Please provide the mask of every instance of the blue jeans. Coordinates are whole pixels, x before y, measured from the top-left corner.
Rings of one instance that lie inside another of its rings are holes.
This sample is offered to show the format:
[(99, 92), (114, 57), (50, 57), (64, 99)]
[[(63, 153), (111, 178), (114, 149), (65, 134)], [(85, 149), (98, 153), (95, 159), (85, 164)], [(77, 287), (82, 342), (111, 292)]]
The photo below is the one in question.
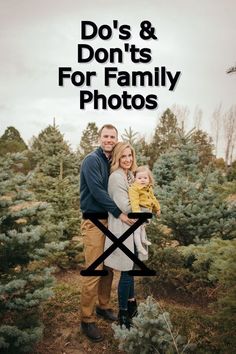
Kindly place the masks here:
[(134, 298), (134, 277), (128, 274), (128, 271), (122, 271), (121, 274), (118, 287), (118, 297), (119, 309), (122, 310), (127, 310), (128, 303), (128, 299)]

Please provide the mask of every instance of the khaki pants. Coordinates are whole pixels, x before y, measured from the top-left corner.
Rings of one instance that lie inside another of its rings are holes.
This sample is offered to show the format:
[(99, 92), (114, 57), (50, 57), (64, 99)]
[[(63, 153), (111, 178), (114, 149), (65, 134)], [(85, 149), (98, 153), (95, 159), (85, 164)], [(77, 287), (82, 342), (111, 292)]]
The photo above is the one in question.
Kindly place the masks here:
[[(113, 275), (113, 271), (111, 268), (105, 267), (102, 263), (95, 269), (100, 270), (104, 268), (108, 270), (108, 276), (83, 276), (82, 279), (81, 307), (81, 321), (86, 322), (95, 322), (94, 314), (94, 310), (97, 298), (100, 309), (108, 309), (109, 305)], [(83, 220), (81, 227), (84, 243), (85, 262), (86, 268), (96, 260), (99, 256), (103, 254), (104, 250), (105, 236), (90, 220)], [(99, 220), (103, 225), (107, 227), (107, 220)]]

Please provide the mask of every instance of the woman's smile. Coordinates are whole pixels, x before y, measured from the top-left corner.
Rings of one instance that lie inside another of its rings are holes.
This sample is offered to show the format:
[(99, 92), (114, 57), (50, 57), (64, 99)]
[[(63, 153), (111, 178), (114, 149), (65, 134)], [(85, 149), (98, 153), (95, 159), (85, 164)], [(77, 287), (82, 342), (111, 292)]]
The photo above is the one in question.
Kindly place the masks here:
[(125, 149), (124, 149), (123, 153), (119, 161), (120, 167), (126, 170), (128, 170), (131, 166), (133, 161), (133, 157), (131, 149), (129, 147)]

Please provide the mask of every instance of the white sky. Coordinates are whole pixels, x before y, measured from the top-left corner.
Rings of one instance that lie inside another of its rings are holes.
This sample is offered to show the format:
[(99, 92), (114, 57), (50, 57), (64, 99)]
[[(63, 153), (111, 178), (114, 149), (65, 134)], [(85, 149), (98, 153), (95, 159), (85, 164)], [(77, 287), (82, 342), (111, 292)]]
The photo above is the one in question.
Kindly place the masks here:
[[(88, 122), (95, 121), (98, 126), (107, 123), (114, 123), (121, 133), (130, 126), (135, 130), (150, 137), (163, 110), (175, 104), (189, 107), (191, 119), (197, 106), (203, 110), (202, 124), (201, 128), (210, 131), (210, 121), (213, 112), (221, 102), (224, 111), (228, 110), (232, 104), (236, 104), (236, 74), (226, 75), (227, 68), (236, 64), (236, 0), (180, 0), (176, 1), (164, 0), (118, 0), (67, 0), (63, 1), (47, 0), (39, 2), (35, 0), (0, 0), (0, 135), (9, 126), (13, 125), (18, 129), (27, 143), (33, 135), (36, 135), (56, 118), (56, 122), (66, 139), (73, 147), (77, 146), (82, 131)], [(114, 32), (113, 38), (105, 42), (98, 38), (91, 41), (81, 41), (80, 34), (81, 20), (92, 20), (98, 25), (107, 24), (112, 26), (113, 20), (118, 20), (120, 24), (130, 24), (132, 31), (132, 39), (127, 41), (141, 48), (148, 47), (152, 49), (152, 63), (140, 65), (131, 63), (127, 54), (124, 54), (124, 64), (97, 64), (94, 60), (87, 64), (77, 64), (77, 43), (87, 43), (96, 48), (101, 46), (110, 47), (123, 47), (124, 42), (118, 39), (118, 33)], [(158, 110), (104, 110), (94, 111), (91, 107), (84, 111), (79, 109), (79, 88), (71, 85), (67, 80), (64, 87), (58, 87), (58, 70), (59, 66), (71, 66), (74, 71), (96, 70), (97, 74), (92, 88), (108, 95), (126, 90), (132, 94), (139, 93), (144, 95), (153, 94), (158, 95), (159, 105)], [(103, 82), (103, 66), (118, 66), (120, 70), (151, 70), (155, 67), (166, 66), (172, 73), (181, 70), (182, 74), (174, 91), (168, 91), (168, 87), (122, 88), (114, 84), (105, 89)], [(138, 36), (140, 22), (148, 19), (155, 28), (158, 41), (143, 41)], [(193, 123), (189, 120), (189, 129)]]

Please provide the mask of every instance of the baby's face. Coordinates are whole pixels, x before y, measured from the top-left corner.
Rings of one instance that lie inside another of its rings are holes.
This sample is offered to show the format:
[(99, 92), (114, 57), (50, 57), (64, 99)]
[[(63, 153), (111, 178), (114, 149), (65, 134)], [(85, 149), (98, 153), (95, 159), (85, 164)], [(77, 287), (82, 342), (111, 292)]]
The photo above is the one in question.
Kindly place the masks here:
[(143, 185), (148, 185), (149, 183), (149, 176), (147, 172), (138, 172), (135, 177), (135, 181), (140, 184)]

